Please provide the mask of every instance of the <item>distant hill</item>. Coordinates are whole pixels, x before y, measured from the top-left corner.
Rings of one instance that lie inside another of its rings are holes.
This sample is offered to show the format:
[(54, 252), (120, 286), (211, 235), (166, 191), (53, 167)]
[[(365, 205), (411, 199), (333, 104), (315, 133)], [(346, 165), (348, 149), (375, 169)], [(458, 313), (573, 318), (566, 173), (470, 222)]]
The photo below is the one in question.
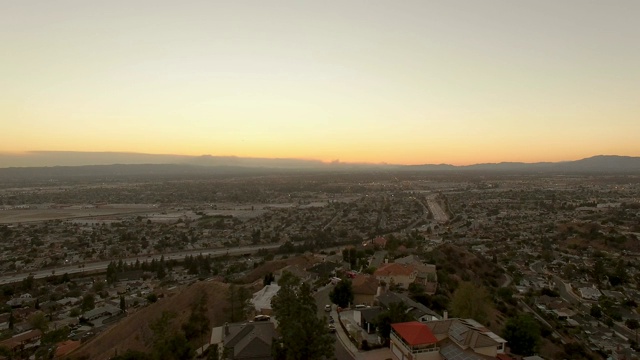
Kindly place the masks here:
[[(229, 156), (194, 156), (110, 153), (36, 152), (25, 155), (0, 155), (0, 180), (35, 179), (50, 179), (68, 177), (111, 177), (156, 176), (231, 175), (249, 175), (271, 173), (325, 172), (394, 171), (427, 172), (462, 172), (475, 171), (486, 172), (551, 173), (564, 174), (579, 173), (593, 173), (640, 174), (640, 157), (601, 155), (575, 161), (530, 163), (514, 162), (491, 163), (460, 166), (445, 164), (406, 165), (345, 163), (338, 162), (326, 163), (317, 160), (249, 158)], [(57, 164), (55, 166), (30, 166), (39, 163)], [(19, 168), (14, 164), (22, 164)]]
[(516, 171), (539, 172), (579, 173), (585, 172), (594, 173), (640, 173), (640, 157), (619, 156), (611, 155), (601, 155), (574, 161), (558, 162), (554, 163), (550, 162), (528, 163), (509, 162), (493, 164), (480, 164), (461, 167), (471, 170)]

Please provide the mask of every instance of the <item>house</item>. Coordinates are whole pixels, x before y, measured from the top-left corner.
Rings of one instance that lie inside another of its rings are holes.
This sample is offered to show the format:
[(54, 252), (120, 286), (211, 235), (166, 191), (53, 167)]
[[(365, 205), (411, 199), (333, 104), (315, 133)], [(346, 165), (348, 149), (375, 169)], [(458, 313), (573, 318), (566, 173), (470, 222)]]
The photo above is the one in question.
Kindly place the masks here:
[(26, 332), (16, 335), (8, 339), (4, 340), (0, 342), (0, 347), (5, 347), (10, 351), (15, 353), (23, 349), (28, 346), (37, 342), (42, 336), (42, 332), (39, 330), (31, 330)]
[(299, 266), (293, 265), (289, 265), (279, 270), (274, 274), (276, 278), (276, 283), (280, 279), (285, 272), (289, 272), (293, 275), (300, 279), (302, 283), (314, 281), (317, 277), (316, 275), (311, 273), (307, 271), (303, 268)]
[(272, 310), (271, 303), (272, 299), (277, 293), (280, 289), (280, 286), (274, 283), (265, 286), (264, 288), (253, 294), (251, 302), (254, 307), (256, 314), (265, 315), (272, 315)]
[(408, 290), (408, 286), (416, 280), (418, 273), (417, 269), (412, 265), (407, 265), (395, 263), (388, 263), (377, 269), (374, 273), (375, 278), (380, 282), (384, 282), (390, 287), (395, 285)]
[(14, 298), (6, 302), (6, 304), (12, 307), (21, 307), (27, 304), (33, 303), (37, 300), (28, 293), (25, 293), (16, 298)]
[(369, 275), (357, 274), (352, 280), (352, 289), (354, 297), (353, 303), (358, 304), (373, 305), (375, 297), (378, 293), (378, 280), (374, 277)]
[(494, 358), (505, 351), (506, 341), (477, 322), (472, 319), (459, 319), (455, 318), (432, 321), (426, 323), (438, 340), (438, 345), (441, 349), (440, 352), (445, 359), (452, 359), (458, 356), (470, 359)]
[(376, 267), (376, 268), (380, 266), (384, 263), (384, 261), (388, 254), (387, 251), (381, 250), (379, 250), (374, 253), (369, 262), (369, 266), (372, 267)]
[(354, 310), (354, 319), (357, 325), (364, 329), (368, 334), (372, 334), (376, 332), (376, 327), (373, 323), (378, 315), (384, 310), (380, 307), (368, 307), (370, 308), (358, 309)]
[(597, 301), (601, 295), (600, 291), (597, 288), (593, 287), (583, 287), (578, 289), (582, 298), (588, 300), (592, 300)]
[(82, 318), (89, 321), (97, 319), (101, 317), (111, 316), (115, 316), (121, 314), (122, 310), (118, 307), (111, 305), (106, 305), (90, 310), (81, 315)]
[(377, 237), (372, 240), (372, 244), (377, 248), (379, 249), (383, 249), (386, 247), (387, 241), (384, 237)]
[(618, 360), (627, 360), (638, 359), (638, 355), (637, 352), (630, 348), (626, 348), (618, 346), (617, 348), (613, 350), (611, 356), (612, 354), (611, 359)]
[(342, 266), (338, 263), (329, 261), (325, 261), (314, 266), (308, 269), (309, 272), (314, 274), (318, 277), (323, 277), (321, 278), (336, 276), (336, 270)]
[(406, 265), (412, 265), (416, 269), (418, 273), (415, 282), (420, 284), (424, 286), (427, 294), (432, 295), (436, 293), (437, 287), (437, 272), (436, 265), (432, 264), (424, 264), (417, 256), (413, 255), (409, 255), (404, 257), (400, 258), (394, 260), (394, 264), (395, 263)]
[(249, 359), (272, 360), (272, 343), (276, 335), (274, 323), (270, 321), (255, 322), (227, 324), (221, 327), (214, 328), (212, 331), (211, 344), (217, 344), (220, 352), (220, 358), (238, 360)]
[(414, 321), (413, 322), (397, 323), (391, 325), (390, 340), (390, 348), (393, 354), (400, 360), (410, 359), (413, 360), (440, 360), (441, 358), (437, 344), (437, 339), (427, 325)]
[(438, 320), (441, 318), (437, 313), (422, 304), (416, 302), (405, 295), (392, 292), (387, 292), (377, 297), (376, 302), (382, 307), (386, 309), (390, 308), (390, 304), (399, 302), (404, 303), (407, 308), (407, 312), (415, 321), (424, 322)]

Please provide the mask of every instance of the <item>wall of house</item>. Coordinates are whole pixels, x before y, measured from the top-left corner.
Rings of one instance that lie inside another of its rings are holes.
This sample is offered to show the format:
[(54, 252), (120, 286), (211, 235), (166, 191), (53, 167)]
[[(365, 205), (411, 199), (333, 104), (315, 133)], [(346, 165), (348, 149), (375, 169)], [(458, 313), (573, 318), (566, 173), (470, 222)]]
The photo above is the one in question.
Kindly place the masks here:
[(428, 352), (415, 354), (415, 360), (442, 360), (444, 359), (438, 351), (434, 351), (432, 352)]
[(393, 331), (390, 336), (390, 347), (392, 352), (398, 360), (444, 360), (444, 358), (440, 355), (439, 351), (433, 351), (421, 353), (412, 354), (410, 350), (404, 344), (396, 335)]
[(354, 299), (353, 303), (356, 304), (363, 304), (367, 305), (372, 306), (374, 301), (374, 295), (360, 294), (354, 294)]
[(356, 310), (353, 313), (354, 320), (355, 322), (358, 326), (362, 326), (362, 319), (361, 312)]

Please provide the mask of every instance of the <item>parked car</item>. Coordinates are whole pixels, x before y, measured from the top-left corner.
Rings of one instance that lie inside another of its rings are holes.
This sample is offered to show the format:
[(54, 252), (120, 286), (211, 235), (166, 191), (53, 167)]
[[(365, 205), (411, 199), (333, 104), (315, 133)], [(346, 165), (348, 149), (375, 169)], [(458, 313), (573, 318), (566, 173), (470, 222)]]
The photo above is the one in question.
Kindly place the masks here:
[(270, 316), (266, 315), (258, 315), (254, 317), (254, 321), (256, 322), (265, 321), (270, 321)]
[(335, 325), (331, 324), (328, 327), (328, 329), (330, 333), (334, 333), (336, 332), (336, 328)]
[(326, 312), (330, 312), (331, 310), (331, 305), (327, 304), (329, 305), (325, 305), (325, 310)]

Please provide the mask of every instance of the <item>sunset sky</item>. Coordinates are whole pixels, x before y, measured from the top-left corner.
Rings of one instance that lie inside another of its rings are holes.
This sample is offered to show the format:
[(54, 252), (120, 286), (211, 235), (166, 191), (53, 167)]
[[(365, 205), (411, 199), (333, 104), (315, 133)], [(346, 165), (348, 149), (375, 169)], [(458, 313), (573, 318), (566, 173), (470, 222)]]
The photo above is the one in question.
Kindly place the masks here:
[(526, 162), (572, 160), (599, 154), (640, 155), (640, 0), (459, 1), (168, 1), (6, 0), (0, 2), (0, 153), (17, 153), (35, 150), (76, 151), (112, 151), (168, 154), (298, 158), (331, 161), (409, 164), (430, 163), (469, 164), (483, 162), (518, 161)]

